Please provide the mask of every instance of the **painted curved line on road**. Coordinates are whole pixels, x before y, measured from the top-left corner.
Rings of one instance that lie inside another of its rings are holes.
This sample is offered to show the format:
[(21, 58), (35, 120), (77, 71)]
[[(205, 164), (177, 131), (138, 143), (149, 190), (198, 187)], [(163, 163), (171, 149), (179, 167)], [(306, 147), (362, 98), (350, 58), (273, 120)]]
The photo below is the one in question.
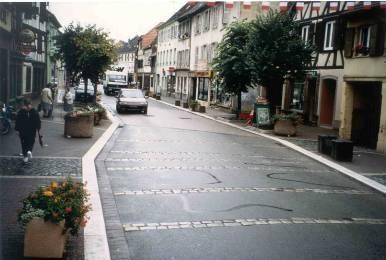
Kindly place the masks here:
[(304, 181), (291, 179), (275, 177), (271, 176), (274, 175), (278, 175), (287, 174), (291, 174), (289, 173), (271, 173), (266, 175), (266, 177), (273, 179), (282, 180), (286, 181), (302, 183), (307, 184), (319, 186), (331, 187), (342, 188), (350, 190), (352, 190), (355, 188), (343, 186), (337, 185), (322, 184), (318, 183)]
[(193, 170), (194, 172), (198, 172), (203, 173), (208, 175), (216, 181), (214, 182), (206, 183), (209, 184), (217, 184), (222, 183), (222, 181), (218, 179), (215, 175), (209, 172), (201, 170)]
[(274, 166), (286, 168), (294, 168), (303, 169), (307, 169), (307, 167), (294, 165), (276, 165), (263, 163), (247, 162), (243, 162), (243, 164), (248, 165), (255, 165), (270, 166)]
[(242, 204), (228, 209), (217, 211), (214, 212), (227, 212), (244, 208), (255, 207), (266, 207), (280, 210), (290, 212), (294, 211), (292, 209), (288, 209), (271, 205), (263, 204)]

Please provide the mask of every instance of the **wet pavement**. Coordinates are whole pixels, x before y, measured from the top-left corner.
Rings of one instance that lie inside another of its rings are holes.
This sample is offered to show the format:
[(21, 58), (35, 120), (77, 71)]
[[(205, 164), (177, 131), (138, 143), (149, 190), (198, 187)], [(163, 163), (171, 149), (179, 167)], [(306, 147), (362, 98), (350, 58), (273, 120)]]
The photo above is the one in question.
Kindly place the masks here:
[[(131, 113), (118, 115), (122, 125), (116, 132), (97, 159), (96, 163), (108, 238), (112, 259), (356, 259), (383, 259), (386, 254), (386, 201), (384, 196), (355, 181), (292, 150), (267, 139), (149, 100), (148, 115)], [(114, 112), (115, 98), (103, 96), (103, 100)]]

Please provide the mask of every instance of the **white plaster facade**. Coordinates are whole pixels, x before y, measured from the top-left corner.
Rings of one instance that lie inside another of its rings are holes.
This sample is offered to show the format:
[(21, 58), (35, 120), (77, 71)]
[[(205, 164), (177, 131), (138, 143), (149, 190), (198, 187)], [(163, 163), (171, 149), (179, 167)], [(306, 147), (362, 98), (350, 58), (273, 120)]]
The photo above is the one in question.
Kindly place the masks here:
[(174, 93), (175, 89), (175, 71), (177, 64), (177, 48), (179, 43), (178, 40), (178, 22), (174, 21), (169, 22), (171, 23), (166, 23), (160, 27), (158, 34), (157, 43), (156, 79), (156, 82), (154, 92), (157, 93), (161, 93), (165, 95)]

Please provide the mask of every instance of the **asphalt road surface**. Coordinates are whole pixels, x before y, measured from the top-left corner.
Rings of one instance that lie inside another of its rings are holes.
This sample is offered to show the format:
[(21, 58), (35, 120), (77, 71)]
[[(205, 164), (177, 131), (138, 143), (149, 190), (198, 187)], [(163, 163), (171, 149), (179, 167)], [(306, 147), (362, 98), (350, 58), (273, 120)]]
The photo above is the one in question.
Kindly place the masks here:
[[(124, 126), (118, 129), (97, 160), (97, 170), (102, 189), (111, 191), (111, 197), (104, 195), (103, 205), (112, 258), (151, 259), (386, 259), (386, 201), (384, 196), (294, 151), (274, 142), (165, 105), (149, 99), (148, 115), (130, 113), (117, 115)], [(103, 101), (111, 107), (111, 111), (115, 113), (115, 98), (103, 96)]]

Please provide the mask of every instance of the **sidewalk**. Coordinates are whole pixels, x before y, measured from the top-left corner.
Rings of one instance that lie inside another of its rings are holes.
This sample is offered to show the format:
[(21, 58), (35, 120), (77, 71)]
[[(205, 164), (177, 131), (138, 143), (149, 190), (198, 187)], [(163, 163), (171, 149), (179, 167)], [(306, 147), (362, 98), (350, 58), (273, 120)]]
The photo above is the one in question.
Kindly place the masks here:
[[(21, 200), (24, 198), (32, 191), (43, 185), (47, 185), (52, 181), (60, 180), (70, 176), (81, 181), (82, 179), (82, 157), (106, 130), (111, 123), (107, 120), (102, 120), (100, 126), (94, 127), (94, 136), (91, 138), (80, 139), (72, 138), (68, 139), (63, 137), (64, 125), (64, 112), (61, 104), (57, 104), (54, 108), (53, 118), (42, 118), (42, 126), (41, 133), (43, 136), (44, 147), (41, 147), (36, 140), (33, 152), (33, 161), (29, 164), (23, 166), (22, 159), (19, 155), (21, 149), (20, 142), (15, 130), (4, 136), (0, 136), (0, 238), (1, 242), (0, 247), (0, 259), (23, 259), (23, 246), (24, 232), (17, 222), (17, 210), (21, 208)], [(82, 233), (77, 237), (69, 236), (64, 259), (84, 259), (84, 241)]]
[[(331, 134), (338, 135), (337, 130), (318, 127), (314, 127), (303, 125), (299, 125), (297, 131), (297, 137), (280, 137), (273, 134), (272, 131), (266, 130), (261, 130), (255, 127), (247, 126), (245, 120), (237, 120), (236, 115), (229, 112), (222, 108), (214, 106), (211, 106), (206, 109), (206, 115), (218, 120), (228, 122), (252, 131), (271, 135), (290, 142), (313, 153), (332, 161), (332, 158), (322, 154), (317, 151), (318, 140), (318, 135), (323, 134)], [(336, 163), (355, 172), (386, 186), (386, 154), (383, 154), (370, 149), (354, 146), (353, 162), (338, 162), (334, 161)], [(161, 100), (174, 105), (174, 98), (161, 96)]]

